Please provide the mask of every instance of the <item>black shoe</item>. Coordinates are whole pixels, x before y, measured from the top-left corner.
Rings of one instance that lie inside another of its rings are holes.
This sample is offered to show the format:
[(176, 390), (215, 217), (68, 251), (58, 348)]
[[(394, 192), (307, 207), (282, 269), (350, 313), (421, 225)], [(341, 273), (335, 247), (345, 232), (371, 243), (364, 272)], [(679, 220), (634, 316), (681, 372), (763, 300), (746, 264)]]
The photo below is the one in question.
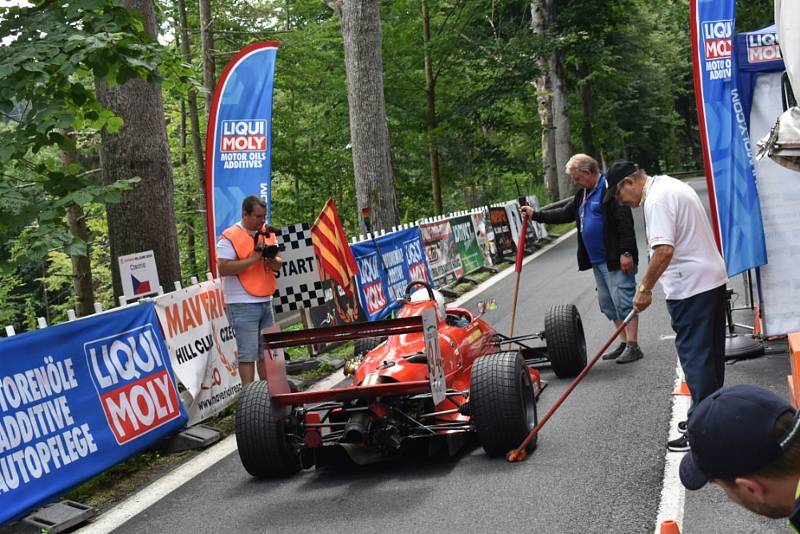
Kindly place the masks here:
[(668, 450), (672, 452), (686, 452), (690, 450), (688, 437), (684, 434), (679, 437), (675, 439), (668, 441), (667, 446)]
[(622, 342), (618, 347), (613, 350), (606, 353), (602, 356), (602, 360), (613, 360), (620, 356), (624, 351), (626, 347), (626, 343)]
[(682, 434), (686, 434), (688, 427), (688, 422), (689, 421), (686, 420), (678, 422), (677, 427), (678, 431)]
[(616, 363), (621, 364), (629, 363), (637, 360), (643, 358), (643, 354), (640, 348), (636, 345), (627, 345), (626, 348), (622, 354), (616, 361)]

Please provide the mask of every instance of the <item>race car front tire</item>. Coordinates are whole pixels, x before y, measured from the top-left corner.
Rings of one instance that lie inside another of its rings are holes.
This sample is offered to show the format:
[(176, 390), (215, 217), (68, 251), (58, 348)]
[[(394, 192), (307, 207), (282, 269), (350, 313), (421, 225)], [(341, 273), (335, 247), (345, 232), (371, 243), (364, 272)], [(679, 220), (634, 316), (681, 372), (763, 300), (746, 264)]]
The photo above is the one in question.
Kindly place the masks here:
[(258, 478), (271, 478), (286, 477), (297, 473), (301, 467), (300, 454), (290, 444), (286, 434), (286, 419), (280, 417), (271, 402), (266, 381), (255, 381), (245, 386), (239, 395), (235, 423), (235, 429), (238, 452), (245, 470), (251, 475)]
[(583, 370), (587, 363), (586, 346), (584, 333), (581, 318), (576, 306), (570, 305), (557, 305), (550, 308), (545, 316), (545, 335), (548, 358), (554, 372), (558, 378), (575, 377)]
[[(469, 403), (473, 423), (478, 439), (488, 456), (501, 456), (520, 444), (537, 422), (536, 402), (529, 373), (519, 352), (502, 352), (484, 356), (475, 360), (472, 369)], [(535, 438), (529, 448), (535, 447)]]

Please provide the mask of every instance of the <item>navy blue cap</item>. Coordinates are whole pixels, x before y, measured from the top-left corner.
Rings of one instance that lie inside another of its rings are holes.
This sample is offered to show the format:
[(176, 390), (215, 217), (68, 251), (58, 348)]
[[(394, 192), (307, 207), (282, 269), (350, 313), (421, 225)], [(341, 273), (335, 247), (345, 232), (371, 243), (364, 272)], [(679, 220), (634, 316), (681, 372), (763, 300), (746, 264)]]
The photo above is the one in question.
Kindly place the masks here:
[(623, 179), (634, 174), (639, 170), (637, 165), (635, 163), (628, 161), (619, 161), (612, 164), (606, 173), (607, 190), (603, 201), (604, 203), (615, 197), (618, 185)]
[(796, 418), (790, 429), (782, 436), (775, 436), (776, 421), (786, 413), (795, 413), (794, 409), (787, 401), (770, 391), (753, 385), (737, 385), (719, 390), (698, 403), (688, 421), (687, 436), (691, 449), (681, 461), (679, 472), (681, 481), (688, 490), (698, 490), (710, 480), (729, 479), (754, 473), (776, 461), (797, 432), (800, 419)]

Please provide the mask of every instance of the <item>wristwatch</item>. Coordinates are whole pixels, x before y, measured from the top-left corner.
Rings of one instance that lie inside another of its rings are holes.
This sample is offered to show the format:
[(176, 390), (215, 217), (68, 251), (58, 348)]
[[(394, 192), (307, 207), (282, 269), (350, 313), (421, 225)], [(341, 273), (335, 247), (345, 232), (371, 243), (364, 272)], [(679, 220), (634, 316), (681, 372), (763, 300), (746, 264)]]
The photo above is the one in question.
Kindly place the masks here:
[(640, 284), (637, 290), (640, 293), (652, 294), (652, 289), (650, 289), (646, 288), (643, 284)]

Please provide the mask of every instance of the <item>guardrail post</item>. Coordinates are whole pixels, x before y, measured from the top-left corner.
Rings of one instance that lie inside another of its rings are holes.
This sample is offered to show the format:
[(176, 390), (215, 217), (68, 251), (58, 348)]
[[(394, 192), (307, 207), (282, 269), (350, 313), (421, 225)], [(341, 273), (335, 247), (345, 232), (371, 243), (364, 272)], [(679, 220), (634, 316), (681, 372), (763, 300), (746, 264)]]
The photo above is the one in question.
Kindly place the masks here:
[(68, 309), (67, 312), (68, 321), (73, 321), (77, 319), (76, 313), (74, 309)]
[(180, 281), (175, 281), (174, 283), (174, 287), (176, 291), (182, 289), (182, 286)]
[(99, 313), (103, 311), (103, 307), (101, 303), (97, 302), (95, 302), (94, 305), (94, 309), (95, 313)]
[(14, 325), (8, 325), (5, 327), (6, 335), (10, 337), (15, 335), (15, 330), (13, 326)]
[(196, 276), (192, 276), (190, 279), (190, 283), (193, 285), (197, 284), (198, 282), (198, 278)]
[(37, 320), (38, 328), (41, 329), (47, 328), (48, 325), (46, 320), (45, 317), (38, 317)]

